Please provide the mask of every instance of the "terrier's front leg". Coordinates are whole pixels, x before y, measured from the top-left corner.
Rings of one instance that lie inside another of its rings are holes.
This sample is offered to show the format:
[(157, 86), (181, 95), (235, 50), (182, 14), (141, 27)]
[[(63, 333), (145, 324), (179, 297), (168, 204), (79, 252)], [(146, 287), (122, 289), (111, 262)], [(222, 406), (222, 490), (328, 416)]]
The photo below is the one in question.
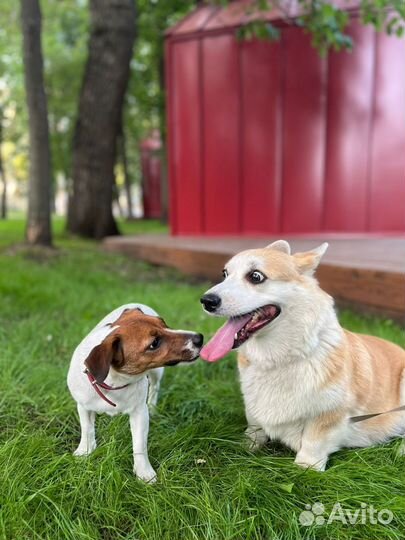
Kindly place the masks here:
[(81, 439), (78, 447), (73, 454), (76, 456), (83, 456), (91, 454), (95, 450), (96, 446), (95, 431), (95, 412), (89, 411), (83, 407), (79, 404), (77, 404), (77, 408), (79, 416), (81, 429)]
[(149, 407), (150, 415), (153, 415), (156, 409), (158, 398), (161, 380), (164, 372), (164, 368), (156, 368), (149, 371), (148, 376), (149, 387), (148, 392), (148, 397), (147, 402)]
[(151, 483), (156, 482), (156, 474), (149, 461), (147, 445), (149, 426), (149, 411), (146, 403), (144, 403), (136, 408), (130, 416), (130, 425), (133, 445), (134, 467), (134, 472), (138, 478), (146, 482)]

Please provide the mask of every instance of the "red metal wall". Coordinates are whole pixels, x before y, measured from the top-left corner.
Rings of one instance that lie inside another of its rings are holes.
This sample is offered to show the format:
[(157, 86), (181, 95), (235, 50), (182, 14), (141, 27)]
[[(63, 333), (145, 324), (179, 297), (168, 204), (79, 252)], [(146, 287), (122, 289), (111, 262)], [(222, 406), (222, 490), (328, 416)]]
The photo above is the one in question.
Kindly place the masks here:
[(311, 47), (309, 37), (296, 27), (283, 27), (279, 42), (237, 41), (234, 28), (210, 23), (210, 8), (205, 7), (197, 12), (199, 24), (204, 29), (191, 33), (193, 18), (189, 19), (167, 38), (169, 169), (171, 197), (171, 229), (173, 234), (222, 235), (337, 232), (370, 233), (405, 232), (405, 40), (375, 33), (371, 28), (362, 26), (354, 15), (349, 30), (355, 44), (353, 52), (332, 53), (324, 59)]

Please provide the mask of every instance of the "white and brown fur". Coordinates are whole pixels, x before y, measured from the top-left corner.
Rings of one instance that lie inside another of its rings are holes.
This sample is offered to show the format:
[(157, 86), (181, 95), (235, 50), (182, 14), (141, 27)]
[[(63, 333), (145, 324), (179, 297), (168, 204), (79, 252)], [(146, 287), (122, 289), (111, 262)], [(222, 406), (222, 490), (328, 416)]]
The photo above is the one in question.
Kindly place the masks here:
[[(329, 455), (343, 447), (364, 447), (377, 444), (405, 434), (405, 413), (400, 412), (383, 415), (363, 422), (351, 423), (350, 418), (356, 415), (386, 411), (405, 403), (405, 352), (401, 347), (379, 338), (346, 331), (340, 326), (335, 312), (333, 299), (320, 288), (313, 275), (328, 245), (324, 244), (310, 252), (291, 254), (289, 243), (280, 240), (263, 249), (247, 250), (236, 255), (226, 265), (227, 276), (225, 280), (208, 291), (221, 297), (221, 306), (214, 314), (229, 317), (247, 313), (267, 304), (277, 304), (281, 309), (280, 315), (267, 326), (249, 338), (239, 349), (238, 361), (241, 385), (248, 424), (247, 432), (252, 450), (261, 447), (269, 438), (279, 440), (296, 452), (295, 462), (300, 465), (324, 471)], [(268, 277), (262, 284), (253, 285), (247, 281), (246, 274), (256, 268)], [(404, 454), (404, 441), (400, 449)]]
[[(149, 426), (149, 414), (148, 405), (154, 407), (157, 402), (160, 383), (163, 373), (163, 366), (177, 362), (190, 362), (198, 356), (202, 343), (202, 335), (180, 330), (170, 330), (153, 309), (141, 304), (127, 304), (116, 309), (104, 318), (84, 339), (75, 350), (72, 358), (68, 375), (68, 386), (73, 397), (76, 401), (81, 427), (81, 437), (79, 445), (73, 455), (79, 456), (88, 455), (96, 449), (95, 426), (95, 413), (106, 413), (110, 415), (128, 414), (133, 443), (134, 471), (137, 477), (147, 482), (155, 482), (156, 474), (149, 461), (147, 446)], [(85, 373), (87, 368), (99, 383), (104, 382), (113, 387), (127, 385), (124, 389), (112, 391), (103, 390), (103, 393), (115, 403), (115, 407), (103, 400), (96, 392)], [(148, 348), (157, 335), (161, 341), (161, 345), (155, 351)]]

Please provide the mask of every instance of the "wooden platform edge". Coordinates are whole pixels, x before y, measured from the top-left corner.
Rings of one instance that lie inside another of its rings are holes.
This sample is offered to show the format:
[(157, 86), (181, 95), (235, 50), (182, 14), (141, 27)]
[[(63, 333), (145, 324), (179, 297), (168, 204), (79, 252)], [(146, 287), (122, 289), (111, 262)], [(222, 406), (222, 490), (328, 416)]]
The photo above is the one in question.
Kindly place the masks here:
[[(338, 306), (347, 307), (365, 313), (391, 318), (405, 325), (405, 274), (395, 272), (366, 269), (353, 268), (330, 264), (321, 264), (317, 272), (317, 277), (322, 288), (333, 296)], [(221, 270), (230, 256), (215, 252), (152, 245), (121, 241), (117, 242), (107, 239), (103, 244), (104, 250), (118, 252), (158, 265), (169, 266), (189, 275), (216, 282), (222, 279)]]

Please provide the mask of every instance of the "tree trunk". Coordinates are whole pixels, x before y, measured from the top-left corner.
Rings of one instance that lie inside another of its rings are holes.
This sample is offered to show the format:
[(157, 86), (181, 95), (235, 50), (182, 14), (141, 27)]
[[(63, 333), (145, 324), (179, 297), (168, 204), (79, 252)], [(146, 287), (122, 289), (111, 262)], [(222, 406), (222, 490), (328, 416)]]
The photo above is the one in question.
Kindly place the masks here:
[[(167, 224), (169, 217), (169, 186), (167, 170), (167, 144), (166, 121), (166, 103), (165, 99), (162, 99), (159, 105), (160, 131), (162, 140), (161, 161), (161, 216), (160, 218), (161, 222)], [(163, 41), (160, 49), (159, 72), (159, 82), (162, 96), (165, 96), (165, 67)]]
[(0, 219), (7, 219), (7, 181), (3, 163), (2, 154), (3, 132), (3, 113), (1, 108), (0, 110), (0, 178), (2, 185), (1, 197), (0, 208)]
[(52, 241), (50, 210), (51, 167), (47, 105), (47, 101), (44, 87), (43, 64), (41, 45), (41, 12), (38, 0), (21, 0), (21, 21), (23, 33), (23, 52), (26, 95), (29, 118), (29, 152), (30, 162), (28, 200), (28, 214), (26, 234), (26, 239), (30, 244), (51, 245)]
[(117, 142), (124, 98), (128, 82), (135, 34), (136, 13), (134, 0), (90, 0), (91, 26), (89, 45), (89, 53), (80, 98), (79, 113), (74, 135), (72, 168), (73, 188), (68, 215), (68, 227), (71, 232), (85, 236), (100, 239), (107, 235), (118, 234), (118, 229), (112, 213), (112, 204), (114, 180), (114, 165), (116, 160)]
[(124, 177), (124, 186), (126, 195), (127, 203), (127, 219), (131, 220), (134, 216), (132, 211), (133, 205), (132, 198), (132, 194), (131, 190), (132, 186), (128, 165), (126, 149), (126, 142), (125, 133), (122, 124), (121, 125), (118, 142), (119, 146), (119, 153), (121, 160), (123, 169)]

